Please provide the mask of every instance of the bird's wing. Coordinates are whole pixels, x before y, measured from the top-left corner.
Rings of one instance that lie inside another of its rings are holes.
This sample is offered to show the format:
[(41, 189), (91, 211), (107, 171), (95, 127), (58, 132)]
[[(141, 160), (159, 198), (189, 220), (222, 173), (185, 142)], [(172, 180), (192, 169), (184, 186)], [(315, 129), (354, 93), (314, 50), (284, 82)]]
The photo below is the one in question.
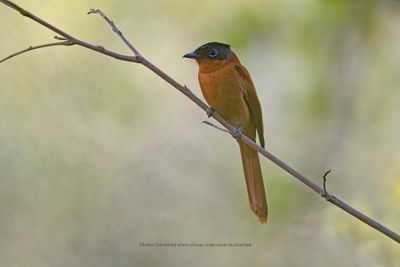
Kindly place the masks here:
[(255, 123), (258, 135), (260, 141), (260, 145), (264, 148), (265, 144), (264, 137), (263, 123), (262, 114), (260, 103), (256, 93), (256, 91), (252, 81), (249, 73), (245, 67), (241, 65), (236, 65), (235, 68), (236, 72), (239, 74), (244, 93), (244, 98), (250, 111), (251, 118), (252, 118), (254, 123)]

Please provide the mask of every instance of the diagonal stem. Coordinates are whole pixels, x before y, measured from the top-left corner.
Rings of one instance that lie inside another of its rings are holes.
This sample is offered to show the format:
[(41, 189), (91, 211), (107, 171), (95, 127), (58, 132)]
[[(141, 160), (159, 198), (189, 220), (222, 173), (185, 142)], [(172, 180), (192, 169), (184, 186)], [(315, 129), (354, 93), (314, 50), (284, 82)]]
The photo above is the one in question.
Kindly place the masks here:
[(12, 54), (3, 59), (0, 60), (0, 63), (4, 62), (18, 55), (34, 50), (48, 47), (55, 46), (69, 46), (74, 45), (74, 43), (68, 40), (66, 41), (56, 42), (50, 43), (34, 46), (30, 46), (27, 48)]
[(134, 53), (137, 57), (141, 57), (141, 55), (137, 49), (132, 45), (122, 33), (116, 26), (114, 22), (103, 12), (99, 9), (95, 9), (91, 8), (87, 14), (99, 14), (110, 26), (113, 30), (123, 41)]

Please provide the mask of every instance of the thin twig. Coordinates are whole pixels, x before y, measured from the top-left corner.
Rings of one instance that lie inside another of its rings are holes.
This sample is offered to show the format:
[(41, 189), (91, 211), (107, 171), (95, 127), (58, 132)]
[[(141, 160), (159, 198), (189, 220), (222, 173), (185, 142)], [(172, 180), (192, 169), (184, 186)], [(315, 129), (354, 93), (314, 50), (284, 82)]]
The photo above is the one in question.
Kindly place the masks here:
[(141, 57), (141, 55), (137, 49), (133, 46), (116, 26), (114, 22), (106, 16), (107, 15), (100, 10), (91, 8), (87, 14), (98, 14), (109, 24), (112, 29), (123, 41), (134, 53), (136, 57)]
[(323, 192), (321, 196), (325, 198), (325, 199), (329, 201), (331, 197), (331, 196), (327, 191), (326, 183), (327, 181), (327, 176), (331, 171), (331, 169), (327, 170), (323, 176)]
[(5, 58), (0, 60), (0, 63), (4, 62), (18, 55), (34, 50), (38, 49), (43, 48), (54, 46), (70, 46), (75, 44), (68, 40), (66, 41), (49, 43), (35, 46), (29, 46), (29, 47), (25, 49), (10, 55)]
[(58, 36), (54, 36), (54, 39), (61, 40), (68, 40), (66, 38)]
[[(168, 75), (138, 53), (136, 49), (129, 43), (119, 30), (115, 31), (116, 28), (114, 24), (109, 24), (118, 35), (128, 46), (134, 52), (135, 56), (127, 56), (110, 51), (100, 46), (97, 46), (80, 40), (64, 32), (58, 28), (46, 22), (8, 0), (0, 0), (0, 2), (21, 13), (21, 15), (25, 16), (33, 20), (47, 28), (55, 32), (73, 43), (98, 52), (105, 55), (113, 57), (117, 59), (142, 64), (148, 68), (161, 78), (181, 92), (206, 112), (210, 107), (195, 95), (187, 87), (180, 84)], [(325, 191), (318, 185), (260, 146), (243, 134), (240, 141), (242, 141), (277, 165), (317, 193), (322, 196)], [(341, 200), (330, 194), (328, 201), (372, 227), (378, 231), (399, 243), (400, 243), (400, 235), (391, 230), (373, 219), (360, 212)], [(210, 115), (226, 128), (232, 134), (237, 129), (227, 122), (219, 113), (215, 112)], [(108, 22), (112, 20), (107, 20)]]
[(208, 121), (202, 121), (202, 123), (206, 124), (216, 129), (224, 132), (229, 133), (229, 131), (212, 123)]

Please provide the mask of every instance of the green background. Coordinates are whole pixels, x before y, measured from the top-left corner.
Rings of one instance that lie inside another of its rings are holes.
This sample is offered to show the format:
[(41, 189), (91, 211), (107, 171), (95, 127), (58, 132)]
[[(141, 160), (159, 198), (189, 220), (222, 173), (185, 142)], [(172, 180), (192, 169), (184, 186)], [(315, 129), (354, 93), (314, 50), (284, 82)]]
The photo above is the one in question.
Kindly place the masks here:
[[(269, 225), (261, 225), (248, 206), (238, 147), (231, 137), (201, 123), (206, 117), (205, 113), (173, 88), (142, 66), (119, 61), (76, 46), (47, 48), (22, 55), (0, 65), (0, 266), (400, 266), (400, 245), (328, 203), (266, 159), (261, 160), (270, 208)], [(321, 185), (325, 170), (332, 169), (328, 182), (329, 191), (394, 230), (400, 233), (400, 2), (392, 0), (380, 1), (311, 0), (231, 1), (188, 1), (178, 0), (138, 1), (38, 1), (19, 0), (18, 4), (76, 37), (126, 54), (130, 52), (98, 15), (85, 15), (89, 8), (100, 8), (112, 18), (127, 37), (145, 57), (200, 96), (195, 62), (181, 59), (182, 55), (209, 41), (228, 42), (252, 75), (263, 109), (267, 149)], [(55, 34), (0, 4), (0, 58), (29, 46), (49, 42)], [(141, 247), (140, 242), (250, 243), (252, 247), (230, 248), (157, 248)]]

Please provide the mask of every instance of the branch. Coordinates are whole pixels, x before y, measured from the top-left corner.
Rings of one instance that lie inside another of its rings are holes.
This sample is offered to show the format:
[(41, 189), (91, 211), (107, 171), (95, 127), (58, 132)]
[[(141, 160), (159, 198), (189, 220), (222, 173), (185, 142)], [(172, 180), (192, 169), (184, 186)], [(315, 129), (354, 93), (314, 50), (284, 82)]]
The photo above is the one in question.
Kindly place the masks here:
[(119, 29), (115, 26), (114, 22), (107, 17), (101, 10), (91, 8), (87, 14), (98, 14), (103, 17), (113, 30), (123, 41), (134, 53), (136, 56), (141, 57), (141, 54), (136, 49), (125, 37)]
[[(135, 49), (118, 29), (115, 25), (104, 13), (99, 10), (91, 9), (88, 14), (96, 13), (100, 14), (107, 22), (113, 30), (125, 43), (132, 51), (135, 56), (129, 56), (116, 53), (99, 46), (82, 41), (68, 34), (63, 31), (39, 18), (18, 6), (11, 1), (5, 0), (0, 0), (1, 3), (17, 11), (22, 15), (31, 19), (60, 35), (72, 43), (95, 51), (100, 53), (120, 60), (129, 61), (135, 63), (139, 63), (145, 66), (186, 96), (207, 113), (210, 107), (196, 96), (185, 86), (180, 84), (146, 59)], [(254, 142), (246, 136), (242, 134), (241, 140), (287, 172), (318, 194), (324, 198), (326, 191), (308, 178)], [(400, 243), (400, 235), (391, 230), (352, 207), (348, 204), (333, 195), (329, 194), (330, 198), (325, 198), (334, 205), (347, 212), (378, 231), (399, 243)], [(215, 119), (233, 134), (236, 129), (221, 116), (216, 112), (212, 112), (211, 116)]]
[(91, 44), (78, 39), (70, 35), (56, 27), (52, 25), (38, 17), (26, 10), (20, 7), (11, 1), (7, 0), (0, 0), (0, 2), (9, 7), (17, 11), (22, 15), (30, 19), (31, 19), (56, 33), (68, 40), (72, 43), (89, 49), (106, 55), (120, 60), (134, 62), (139, 63), (138, 57), (134, 56), (129, 56), (113, 52), (108, 50), (101, 46)]
[(70, 46), (75, 44), (70, 41), (66, 40), (67, 41), (56, 42), (50, 43), (34, 46), (29, 46), (29, 47), (25, 49), (10, 55), (0, 61), (0, 63), (4, 62), (16, 56), (33, 50), (43, 48), (54, 46)]
[(326, 183), (327, 181), (327, 176), (331, 171), (331, 169), (327, 170), (323, 176), (323, 194), (321, 196), (325, 198), (328, 202), (331, 197), (331, 196), (327, 191)]
[(229, 133), (229, 131), (227, 131), (227, 130), (212, 123), (208, 121), (203, 121), (202, 123), (206, 124), (216, 129), (226, 133)]

